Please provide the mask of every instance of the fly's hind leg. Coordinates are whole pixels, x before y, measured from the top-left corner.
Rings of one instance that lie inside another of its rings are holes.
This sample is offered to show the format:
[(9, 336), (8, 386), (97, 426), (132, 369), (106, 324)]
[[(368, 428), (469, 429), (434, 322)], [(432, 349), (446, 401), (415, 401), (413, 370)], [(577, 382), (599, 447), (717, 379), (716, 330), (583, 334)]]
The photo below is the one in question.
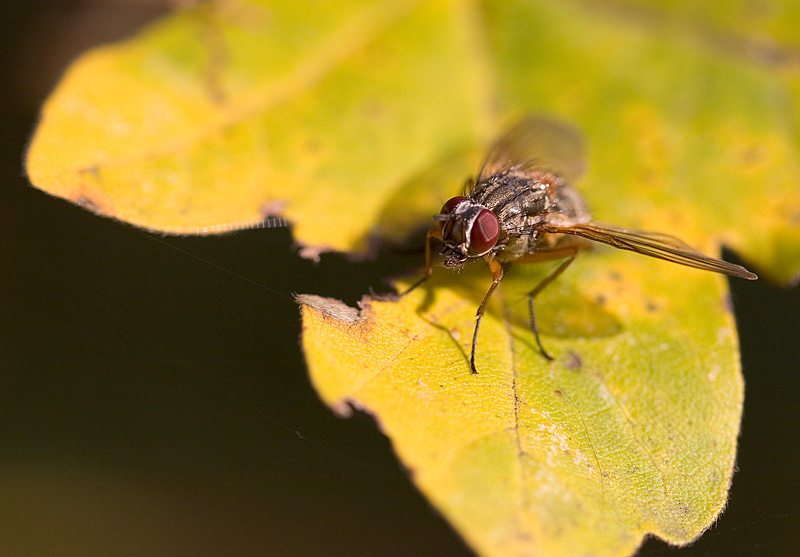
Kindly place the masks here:
[(541, 341), (535, 316), (534, 305), (534, 298), (552, 282), (563, 273), (566, 268), (573, 262), (578, 252), (573, 252), (553, 271), (547, 276), (533, 289), (527, 294), (530, 319), (530, 326), (541, 354), (548, 360), (552, 361), (554, 358), (545, 350)]

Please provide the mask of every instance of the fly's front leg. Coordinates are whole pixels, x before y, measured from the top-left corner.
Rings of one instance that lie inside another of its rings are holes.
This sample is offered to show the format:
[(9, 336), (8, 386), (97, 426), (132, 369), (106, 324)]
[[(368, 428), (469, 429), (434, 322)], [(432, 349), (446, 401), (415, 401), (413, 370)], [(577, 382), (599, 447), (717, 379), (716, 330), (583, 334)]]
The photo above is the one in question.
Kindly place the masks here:
[(541, 341), (535, 316), (534, 307), (534, 297), (538, 294), (555, 279), (572, 263), (576, 256), (576, 253), (573, 253), (552, 272), (541, 281), (528, 295), (528, 301), (531, 329), (534, 334), (539, 349), (541, 353), (546, 359), (551, 361), (554, 359), (544, 348)]
[(504, 274), (503, 266), (496, 260), (489, 260), (489, 267), (493, 277), (493, 281), (477, 311), (476, 322), (472, 342), (470, 361), (470, 366), (472, 374), (477, 374), (475, 362), (475, 355), (476, 351), (479, 326), (489, 300), (499, 283), (502, 279)]
[(426, 235), (425, 252), (425, 268), (423, 276), (412, 284), (409, 288), (402, 293), (401, 296), (405, 296), (409, 293), (428, 280), (432, 274), (432, 266), (431, 243), (434, 238), (441, 240), (442, 236), (441, 230), (437, 229), (429, 229)]

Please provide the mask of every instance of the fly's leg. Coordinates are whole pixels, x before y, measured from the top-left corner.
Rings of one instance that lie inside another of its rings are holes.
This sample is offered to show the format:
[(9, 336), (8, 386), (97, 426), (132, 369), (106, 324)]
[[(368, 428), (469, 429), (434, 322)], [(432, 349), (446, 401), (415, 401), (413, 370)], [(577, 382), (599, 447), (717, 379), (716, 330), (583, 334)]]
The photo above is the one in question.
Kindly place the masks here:
[(541, 341), (535, 316), (534, 305), (534, 297), (538, 294), (547, 286), (557, 278), (575, 259), (577, 253), (574, 253), (564, 261), (552, 272), (541, 281), (528, 295), (528, 301), (531, 329), (534, 334), (539, 349), (541, 353), (546, 359), (551, 361), (554, 359), (544, 348)]
[(489, 300), (499, 283), (502, 279), (504, 274), (504, 270), (501, 264), (494, 259), (489, 262), (489, 267), (493, 277), (493, 281), (477, 311), (476, 322), (472, 342), (470, 361), (470, 366), (472, 374), (477, 374), (475, 362), (475, 355), (476, 351), (479, 326)]
[(433, 238), (441, 239), (442, 235), (441, 231), (437, 229), (429, 229), (426, 235), (425, 252), (425, 268), (423, 276), (412, 284), (410, 287), (400, 294), (401, 297), (406, 295), (427, 281), (432, 276), (432, 267), (431, 244)]

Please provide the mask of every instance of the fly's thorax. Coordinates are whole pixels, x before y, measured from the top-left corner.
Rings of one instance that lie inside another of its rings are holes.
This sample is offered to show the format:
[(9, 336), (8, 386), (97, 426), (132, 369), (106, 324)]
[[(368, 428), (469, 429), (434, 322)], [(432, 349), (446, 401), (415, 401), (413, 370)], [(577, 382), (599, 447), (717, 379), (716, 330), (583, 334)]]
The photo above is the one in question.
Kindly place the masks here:
[(565, 183), (562, 179), (550, 173), (541, 171), (530, 171), (520, 168), (514, 168), (491, 176), (476, 185), (471, 196), (476, 201), (488, 207), (496, 213), (504, 227), (512, 231), (522, 224), (520, 219), (530, 220), (527, 218), (543, 216), (551, 210), (558, 197), (558, 190)]
[(527, 255), (543, 250), (550, 250), (559, 240), (544, 230), (544, 225), (551, 223), (565, 225), (590, 222), (590, 213), (582, 196), (561, 178), (551, 173), (542, 171), (527, 172), (517, 169), (489, 177), (484, 184), (477, 184), (473, 196), (482, 201), (494, 211), (498, 218), (502, 230), (494, 258), (501, 262), (512, 262)]
[(590, 212), (582, 196), (561, 177), (546, 171), (529, 171), (519, 168), (494, 175), (476, 185), (471, 198), (488, 207), (497, 215), (505, 233), (511, 236), (528, 233), (539, 224), (550, 221), (553, 217), (560, 222), (566, 221), (571, 224), (590, 222)]

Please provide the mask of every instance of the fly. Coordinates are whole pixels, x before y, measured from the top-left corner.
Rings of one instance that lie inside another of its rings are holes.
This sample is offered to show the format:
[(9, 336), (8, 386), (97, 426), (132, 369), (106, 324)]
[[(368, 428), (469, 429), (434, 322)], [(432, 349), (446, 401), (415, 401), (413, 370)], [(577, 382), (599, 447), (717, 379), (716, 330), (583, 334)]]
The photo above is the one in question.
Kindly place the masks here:
[(515, 264), (560, 260), (564, 261), (527, 294), (531, 329), (540, 352), (548, 360), (554, 360), (542, 345), (535, 317), (534, 298), (563, 272), (580, 252), (595, 242), (696, 268), (751, 280), (758, 277), (743, 267), (701, 254), (676, 237), (667, 234), (624, 228), (593, 222), (584, 199), (571, 185), (581, 174), (583, 165), (582, 140), (574, 129), (549, 120), (530, 117), (521, 121), (493, 144), (476, 178), (468, 181), (463, 195), (450, 198), (434, 217), (440, 227), (428, 231), (426, 239), (425, 273), (407, 292), (425, 282), (432, 274), (431, 243), (434, 238), (441, 241), (440, 255), (444, 256), (444, 265), (449, 268), (459, 268), (469, 261), (486, 260), (492, 275), (492, 281), (478, 309), (471, 347), (470, 366), (472, 373), (476, 373), (475, 358), (479, 326), (489, 300), (508, 269)]

